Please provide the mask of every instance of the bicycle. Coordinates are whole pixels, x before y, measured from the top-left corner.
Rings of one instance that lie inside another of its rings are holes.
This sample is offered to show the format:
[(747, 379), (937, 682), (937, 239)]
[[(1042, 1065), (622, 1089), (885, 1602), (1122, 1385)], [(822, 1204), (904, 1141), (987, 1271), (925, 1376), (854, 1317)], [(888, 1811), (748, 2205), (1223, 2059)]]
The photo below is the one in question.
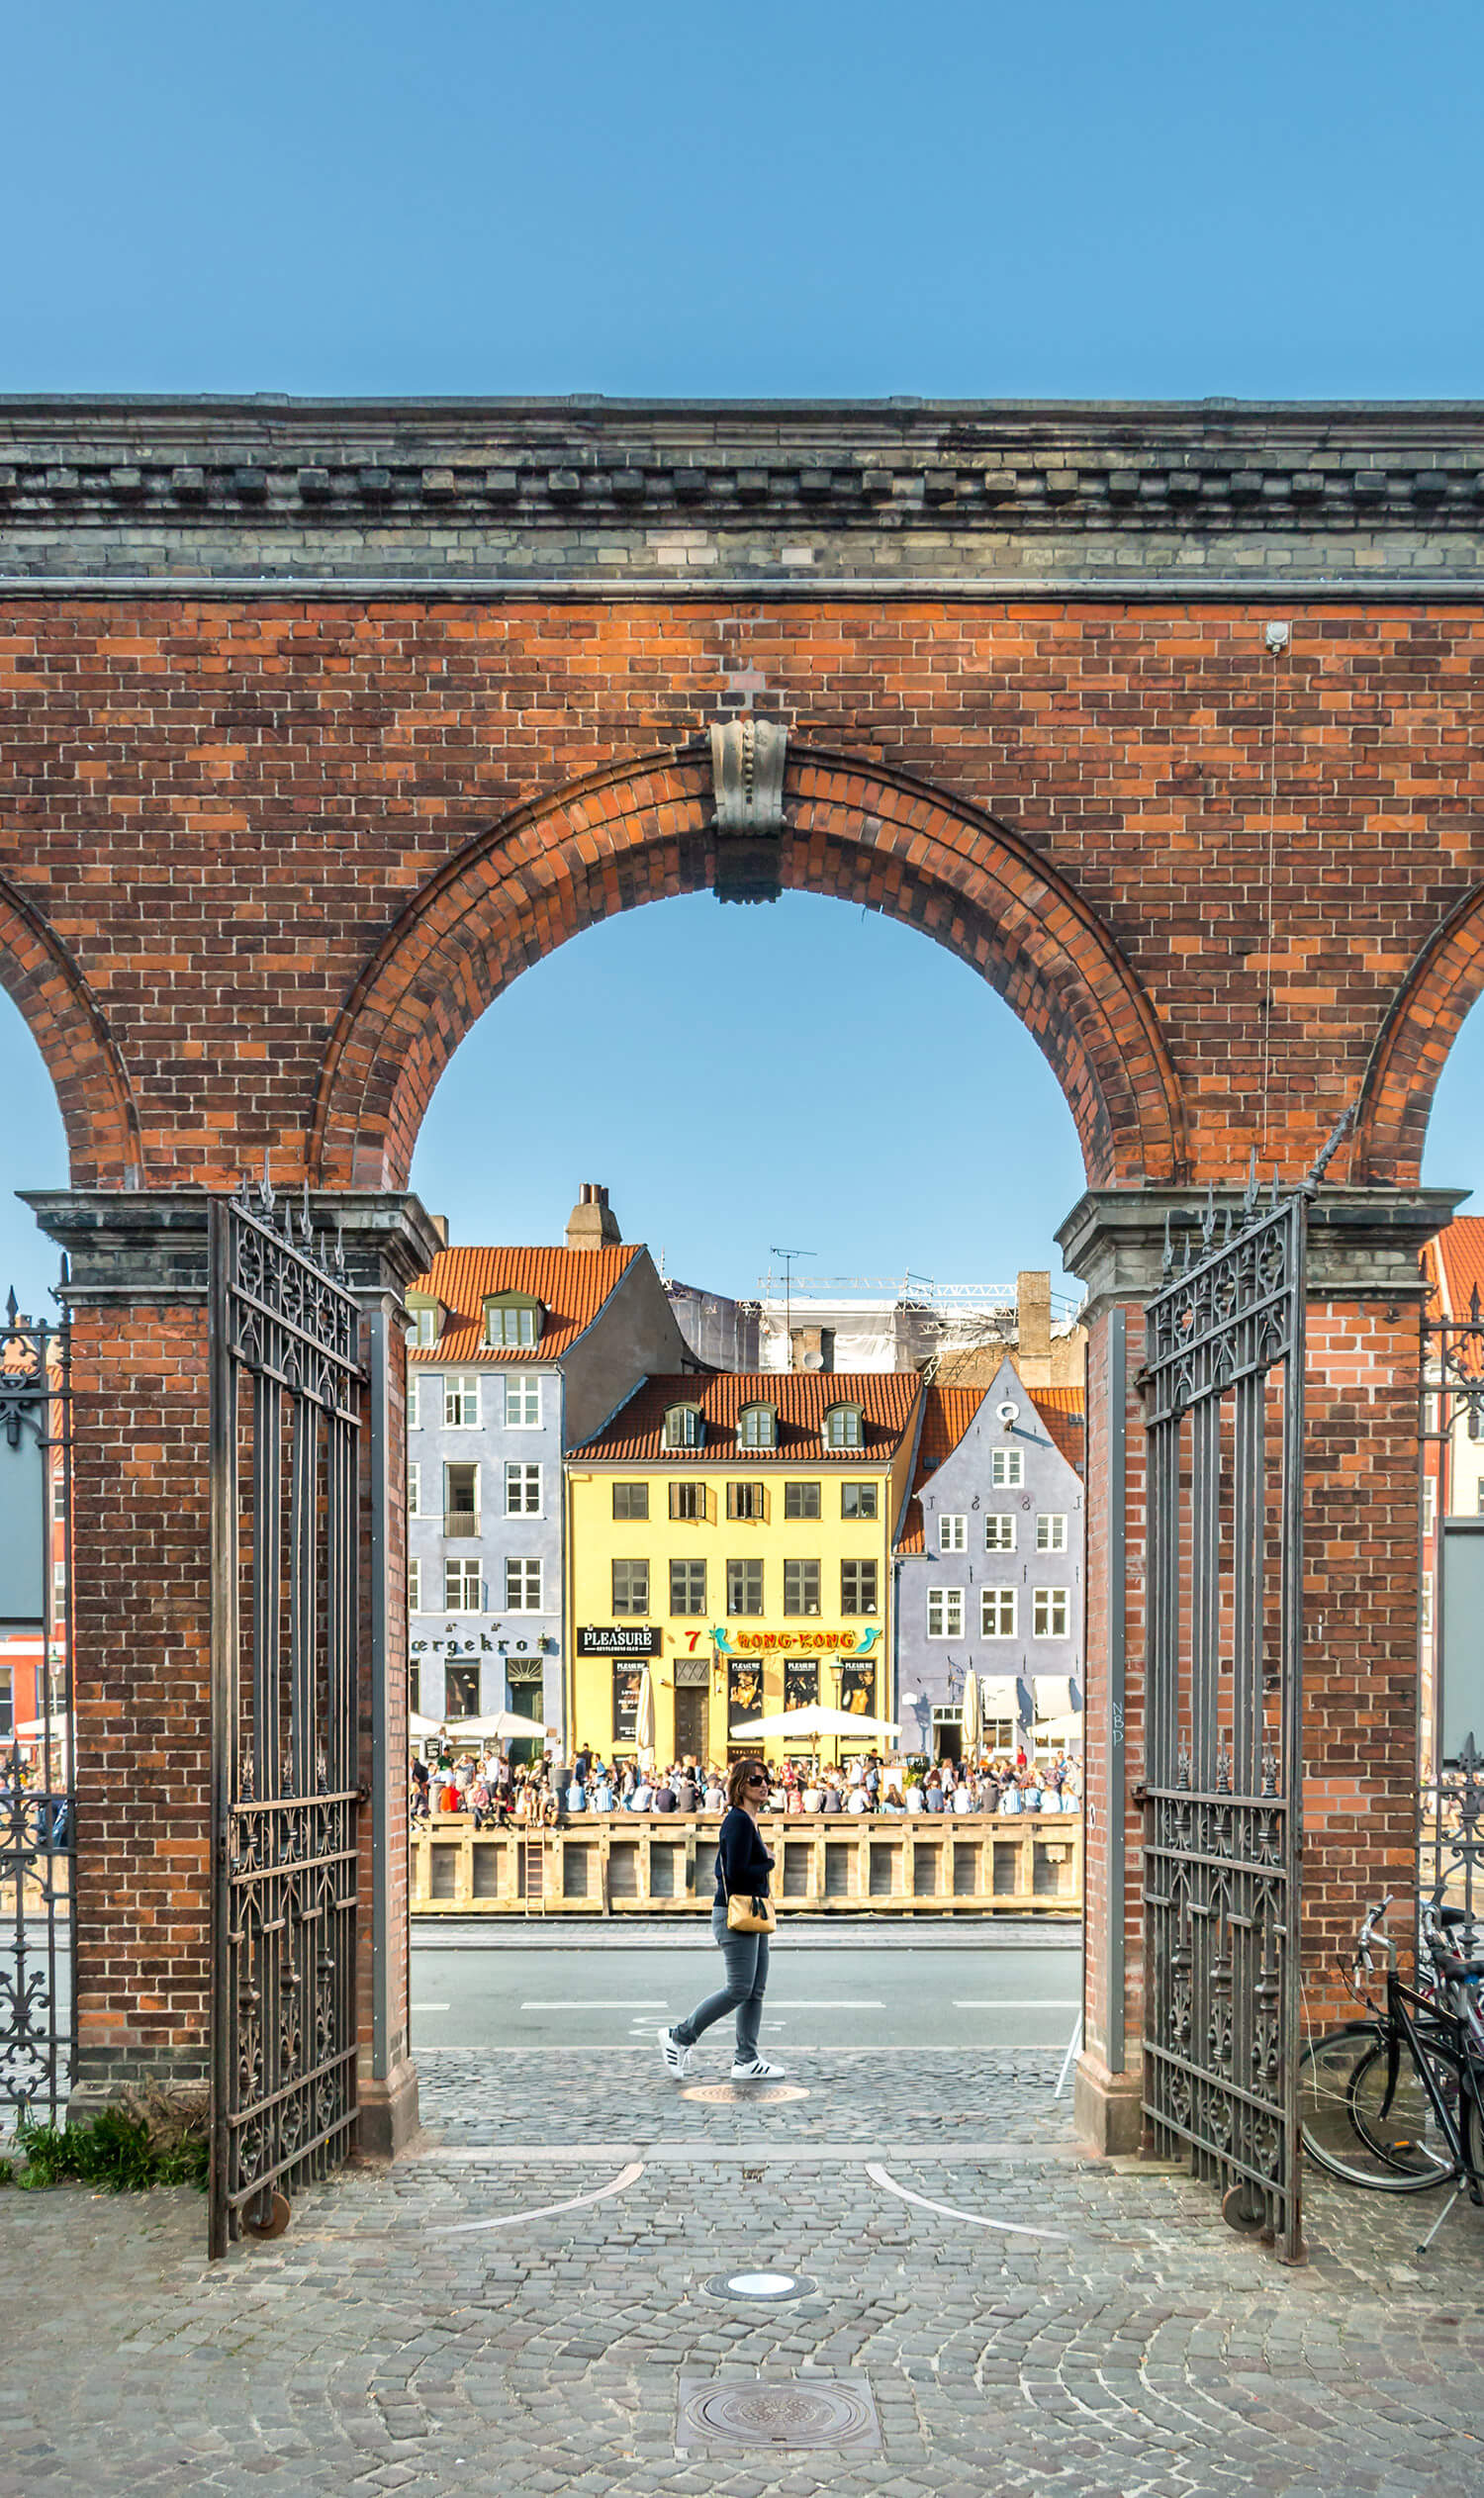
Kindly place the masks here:
[[(1300, 2125), (1304, 2148), (1320, 2167), (1340, 2180), (1370, 2190), (1398, 2193), (1428, 2192), (1451, 2182), (1456, 2189), (1418, 2252), (1425, 2252), (1464, 2190), (1476, 2206), (1484, 2205), (1484, 2030), (1476, 1989), (1484, 1971), (1484, 1958), (1463, 1960), (1448, 1950), (1441, 1935), (1463, 1920), (1461, 1911), (1432, 1906), (1422, 1928), (1433, 1972), (1433, 1989), (1405, 1985), (1397, 1974), (1397, 1943), (1384, 1927), (1390, 1897), (1367, 1913), (1356, 1941), (1351, 1991), (1367, 2005), (1367, 2018), (1349, 2022), (1305, 2044), (1299, 2063)], [(1378, 1938), (1386, 1953), (1385, 2010), (1377, 2011), (1362, 1984), (1375, 1969), (1371, 1945)]]

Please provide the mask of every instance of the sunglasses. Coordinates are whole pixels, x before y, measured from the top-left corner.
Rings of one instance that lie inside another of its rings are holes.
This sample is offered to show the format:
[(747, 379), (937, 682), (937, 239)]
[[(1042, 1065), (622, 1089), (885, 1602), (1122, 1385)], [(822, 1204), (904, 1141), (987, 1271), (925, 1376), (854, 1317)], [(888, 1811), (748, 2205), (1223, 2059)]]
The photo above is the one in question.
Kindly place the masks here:
[(749, 1787), (767, 1787), (769, 1782), (766, 1776), (753, 1776), (748, 1782)]

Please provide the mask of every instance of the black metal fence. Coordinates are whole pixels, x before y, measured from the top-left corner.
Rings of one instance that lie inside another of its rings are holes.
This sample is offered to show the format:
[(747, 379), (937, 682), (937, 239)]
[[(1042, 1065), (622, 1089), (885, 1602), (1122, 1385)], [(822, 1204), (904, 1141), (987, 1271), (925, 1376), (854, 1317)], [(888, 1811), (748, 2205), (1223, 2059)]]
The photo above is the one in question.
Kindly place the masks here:
[(1188, 2155), (1193, 2172), (1223, 2187), (1229, 2219), (1259, 2230), (1292, 2260), (1301, 2252), (1297, 2099), (1299, 1842), (1306, 1194), (1257, 1210), (1252, 1192), (1235, 1225), (1229, 1212), (1222, 1238), (1209, 1204), (1197, 1249), (1187, 1241), (1183, 1271), (1170, 1277), (1147, 1308), (1148, 1619), (1144, 1880), (1146, 1928), (1145, 2111), (1156, 2151)]
[(358, 1444), (363, 1390), (357, 1305), (343, 1283), (343, 1263), (315, 1245), (306, 1198), (297, 1233), (291, 1204), (279, 1211), (266, 1175), (259, 1196), (213, 1201), (210, 1218), (214, 1906), (215, 1910), (211, 2252), (219, 2256), (240, 2229), (271, 2235), (287, 2217), (287, 2198), (348, 2156), (356, 2124), (356, 2062)]
[(0, 1532), (6, 1547), (0, 1579), (0, 1606), (13, 1663), (0, 1733), (0, 2109), (57, 2120), (65, 2111), (76, 2070), (75, 1940), (77, 1852), (74, 1786), (70, 1606), (70, 1342), (67, 1323), (22, 1317), (12, 1291), (0, 1329)]

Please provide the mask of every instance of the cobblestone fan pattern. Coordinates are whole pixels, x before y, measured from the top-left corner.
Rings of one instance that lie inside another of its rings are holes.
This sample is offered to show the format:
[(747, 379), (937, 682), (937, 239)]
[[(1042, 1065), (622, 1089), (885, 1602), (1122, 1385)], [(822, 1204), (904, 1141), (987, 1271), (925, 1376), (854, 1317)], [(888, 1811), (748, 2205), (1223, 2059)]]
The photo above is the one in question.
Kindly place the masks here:
[[(1419, 2207), (1317, 2188), (1310, 2199), (1310, 2266), (1291, 2272), (1221, 2225), (1214, 2197), (1183, 2177), (1078, 2163), (1048, 2138), (1014, 2161), (917, 2157), (890, 2172), (914, 2192), (955, 2208), (1067, 2232), (1066, 2241), (1016, 2239), (900, 2202), (852, 2164), (651, 2167), (619, 2197), (535, 2221), (520, 2215), (610, 2181), (609, 2170), (574, 2160), (482, 2166), (437, 2147), (394, 2168), (354, 2170), (303, 2199), (287, 2237), (207, 2267), (199, 2197), (0, 2196), (0, 2314), (9, 2361), (0, 2390), (0, 2498), (88, 2493), (408, 2492), (412, 2498), (532, 2491), (703, 2493), (965, 2498), (989, 2488), (1010, 2498), (1225, 2498), (1226, 2492), (1303, 2498), (1343, 2489), (1380, 2498), (1472, 2498), (1484, 2480), (1476, 2398), (1484, 2347), (1484, 2220), (1459, 2208), (1425, 2265), (1413, 2257)], [(676, 2454), (681, 2378), (864, 2374), (881, 2412), (881, 2453)], [(504, 2058), (483, 2069), (490, 2100), (588, 2122), (590, 2061)], [(818, 2292), (791, 2306), (728, 2309), (703, 2284), (739, 2260), (810, 2273)], [(625, 2058), (630, 2133), (645, 2101), (670, 2141), (689, 2120)], [(921, 2126), (955, 2060), (897, 2059), (896, 2089), (916, 2082)], [(864, 2128), (880, 2106), (877, 2070), (858, 2068), (833, 2121)], [(444, 2063), (429, 2095), (456, 2099), (443, 2124), (473, 2123), (467, 2075)], [(808, 2121), (789, 2108), (766, 2127), (778, 2151)], [(696, 2148), (725, 2145), (725, 2115), (707, 2118)], [(1000, 2125), (1007, 2111), (991, 2085), (983, 2099)]]

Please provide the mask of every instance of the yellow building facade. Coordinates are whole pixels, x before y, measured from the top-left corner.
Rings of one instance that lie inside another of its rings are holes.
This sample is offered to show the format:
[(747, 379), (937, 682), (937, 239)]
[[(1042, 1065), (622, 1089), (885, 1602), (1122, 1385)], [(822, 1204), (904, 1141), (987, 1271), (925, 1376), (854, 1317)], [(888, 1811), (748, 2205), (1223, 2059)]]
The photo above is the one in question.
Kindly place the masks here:
[[(568, 1720), (577, 1742), (607, 1758), (634, 1753), (641, 1673), (650, 1668), (658, 1761), (717, 1761), (761, 1747), (733, 1730), (755, 1716), (815, 1705), (873, 1718), (891, 1714), (891, 1547), (910, 1484), (922, 1386), (915, 1374), (769, 1373), (652, 1379), (566, 1463)], [(774, 1754), (818, 1747), (772, 1740)]]

